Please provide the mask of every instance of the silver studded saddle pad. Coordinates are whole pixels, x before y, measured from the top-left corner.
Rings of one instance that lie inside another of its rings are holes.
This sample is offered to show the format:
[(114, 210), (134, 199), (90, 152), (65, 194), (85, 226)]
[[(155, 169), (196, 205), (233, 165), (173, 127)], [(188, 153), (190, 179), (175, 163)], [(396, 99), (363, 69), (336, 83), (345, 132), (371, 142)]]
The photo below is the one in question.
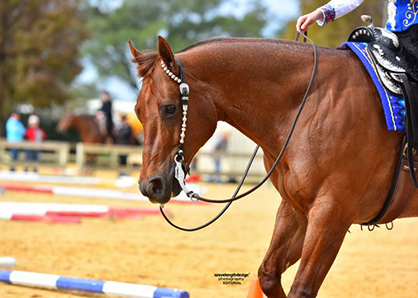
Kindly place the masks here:
[(405, 50), (395, 34), (383, 28), (371, 27), (360, 27), (353, 31), (349, 37), (349, 41), (356, 42), (364, 42), (368, 43), (367, 50), (374, 63), (376, 70), (383, 85), (392, 93), (396, 95), (402, 95), (402, 90), (400, 85), (402, 81), (399, 77), (399, 73), (406, 73), (418, 82), (418, 63), (415, 57)]

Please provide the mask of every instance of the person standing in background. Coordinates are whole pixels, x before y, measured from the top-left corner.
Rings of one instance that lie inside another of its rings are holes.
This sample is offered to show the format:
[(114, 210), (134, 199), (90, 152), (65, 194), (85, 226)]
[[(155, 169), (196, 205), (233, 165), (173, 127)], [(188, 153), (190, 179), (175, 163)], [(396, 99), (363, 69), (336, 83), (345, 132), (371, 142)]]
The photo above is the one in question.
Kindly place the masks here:
[(103, 91), (102, 96), (102, 106), (100, 110), (101, 111), (103, 112), (106, 118), (106, 132), (107, 134), (106, 139), (106, 143), (115, 143), (115, 138), (113, 132), (114, 125), (113, 120), (112, 105), (112, 101), (110, 95), (107, 91)]
[[(24, 126), (20, 121), (20, 115), (16, 112), (12, 112), (11, 115), (6, 124), (6, 128), (7, 140), (10, 143), (17, 143), (22, 141), (25, 135), (26, 131), (26, 130)], [(10, 151), (12, 155), (12, 158), (13, 162), (16, 162), (18, 158), (19, 150), (18, 148), (11, 148)], [(10, 168), (10, 171), (15, 171), (15, 168), (13, 164)]]
[(107, 133), (107, 129), (106, 118), (103, 111), (102, 110), (98, 110), (95, 115), (95, 120), (99, 128), (100, 133), (103, 139), (103, 143), (106, 143)]
[[(131, 145), (132, 135), (132, 130), (127, 120), (126, 114), (121, 117), (121, 123), (119, 128), (117, 131), (117, 144), (122, 145)], [(127, 155), (119, 155), (119, 165), (124, 166), (128, 165), (127, 164)], [(121, 176), (126, 174), (120, 173)]]
[[(40, 121), (39, 117), (35, 115), (31, 115), (28, 119), (28, 128), (26, 132), (26, 138), (31, 142), (37, 143), (41, 143), (45, 138), (45, 134), (44, 130), (40, 128)], [(39, 159), (39, 150), (33, 149), (31, 150), (27, 150), (26, 155), (26, 159), (28, 163), (36, 163)], [(34, 164), (33, 171), (33, 172), (37, 173), (37, 168)], [(28, 164), (25, 168), (25, 172), (29, 171), (28, 170)]]
[(121, 123), (117, 133), (117, 144), (126, 145), (131, 145), (132, 135), (132, 130), (127, 120), (127, 116), (126, 115), (122, 115), (124, 116), (121, 116)]
[(215, 135), (215, 142), (212, 151), (214, 163), (214, 175), (210, 178), (210, 182), (221, 183), (222, 183), (221, 172), (221, 156), (227, 151), (228, 143), (230, 135), (229, 131), (221, 131), (220, 134)]

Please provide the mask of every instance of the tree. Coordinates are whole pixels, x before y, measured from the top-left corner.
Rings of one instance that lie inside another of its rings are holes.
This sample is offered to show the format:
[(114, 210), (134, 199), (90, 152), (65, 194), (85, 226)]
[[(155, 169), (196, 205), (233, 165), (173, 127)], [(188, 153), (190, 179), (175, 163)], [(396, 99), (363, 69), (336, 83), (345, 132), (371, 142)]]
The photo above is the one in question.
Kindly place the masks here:
[(130, 38), (138, 48), (146, 48), (155, 49), (157, 45), (157, 35), (162, 34), (168, 39), (174, 50), (179, 50), (199, 40), (215, 36), (261, 36), (261, 31), (266, 23), (265, 9), (254, 1), (253, 8), (241, 19), (228, 15), (222, 14), (221, 7), (228, 0), (173, 0), (169, 1), (163, 0), (124, 0), (121, 6), (115, 9), (103, 8), (99, 5), (91, 5), (85, 11), (89, 24), (89, 28), (94, 34), (93, 39), (86, 44), (85, 53), (97, 68), (101, 76), (116, 76), (129, 83), (132, 88), (137, 89), (136, 73), (132, 71), (129, 53), (127, 46), (127, 42)]
[[(315, 25), (309, 26), (309, 36), (319, 45), (329, 47), (335, 47), (346, 41), (351, 31), (357, 27), (366, 25), (361, 21), (360, 16), (364, 14), (370, 15), (373, 17), (375, 25), (379, 26), (383, 24), (386, 7), (381, 0), (366, 0), (359, 8), (337, 20), (334, 23), (325, 25), (321, 27)], [(320, 0), (302, 0), (300, 3), (300, 7), (301, 15), (308, 13), (325, 4), (328, 1)], [(289, 39), (293, 39), (296, 32), (295, 26), (296, 24), (296, 20), (291, 20), (286, 26), (278, 35), (282, 38)]]
[(79, 49), (81, 44), (88, 36), (80, 10), (79, 0), (8, 0), (0, 2), (0, 116), (6, 117), (10, 110), (19, 103), (30, 103), (37, 107), (46, 107), (54, 103), (60, 103), (70, 98), (68, 86), (82, 69), (78, 62)]

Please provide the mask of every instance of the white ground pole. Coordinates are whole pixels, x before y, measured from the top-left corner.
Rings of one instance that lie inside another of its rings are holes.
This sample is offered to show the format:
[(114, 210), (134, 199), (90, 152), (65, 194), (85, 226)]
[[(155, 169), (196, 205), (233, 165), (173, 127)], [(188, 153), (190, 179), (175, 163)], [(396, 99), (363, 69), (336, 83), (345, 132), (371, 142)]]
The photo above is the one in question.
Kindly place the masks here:
[(16, 266), (16, 259), (12, 257), (0, 257), (0, 267), (5, 267), (12, 268)]
[(87, 185), (99, 185), (103, 183), (102, 179), (98, 178), (90, 177), (72, 176), (54, 175), (40, 175), (36, 173), (28, 173), (16, 172), (0, 171), (0, 181), (18, 181), (27, 182), (50, 183), (74, 184)]
[(111, 207), (107, 205), (77, 204), (51, 203), (36, 203), (20, 202), (0, 201), (0, 219), (10, 219), (15, 215), (22, 215), (45, 216), (52, 214), (59, 214), (62, 216), (77, 216), (81, 217), (85, 216), (90, 217), (110, 215), (122, 215), (127, 214), (131, 215), (138, 214), (144, 214), (148, 215), (153, 214), (159, 214), (158, 208), (129, 208)]
[(50, 289), (77, 290), (76, 291), (99, 293), (109, 295), (115, 295), (124, 297), (141, 298), (189, 298), (189, 293), (182, 290), (161, 288), (153, 286), (125, 283), (110, 281), (105, 281), (64, 277), (55, 275), (19, 271), (0, 270), (0, 282), (8, 283), (15, 285), (31, 287), (38, 287)]
[[(34, 185), (0, 185), (0, 186), (7, 190), (16, 191), (22, 191), (53, 194), (58, 195), (76, 197), (83, 197), (103, 199), (121, 200), (142, 201), (149, 202), (148, 198), (137, 192), (127, 192), (111, 189), (105, 189), (81, 187), (54, 186), (40, 185), (32, 186)], [(196, 204), (190, 200), (184, 192), (182, 192), (176, 197), (171, 199), (171, 202), (176, 203), (187, 203)], [(206, 192), (205, 188), (195, 184), (188, 184), (189, 189), (197, 193), (202, 194)], [(199, 204), (206, 204), (203, 202), (196, 202)]]
[[(57, 195), (74, 196), (86, 197), (93, 198), (103, 198), (119, 200), (150, 201), (146, 197), (139, 193), (125, 192), (117, 190), (107, 189), (81, 188), (70, 187), (58, 186), (53, 188), (53, 193)], [(191, 202), (190, 200), (184, 192), (181, 192), (178, 196), (172, 199), (173, 202), (177, 201), (186, 202)], [(202, 193), (202, 189), (196, 185), (188, 185), (189, 189), (195, 191), (193, 192)]]

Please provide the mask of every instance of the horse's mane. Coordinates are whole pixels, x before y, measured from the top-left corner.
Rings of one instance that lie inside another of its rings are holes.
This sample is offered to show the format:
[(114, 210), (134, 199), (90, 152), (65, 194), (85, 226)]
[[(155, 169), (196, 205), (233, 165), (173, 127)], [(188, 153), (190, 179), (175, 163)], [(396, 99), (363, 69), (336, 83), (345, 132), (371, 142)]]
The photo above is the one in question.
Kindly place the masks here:
[(231, 37), (228, 37), (224, 38), (213, 38), (201, 41), (198, 42), (187, 47), (180, 51), (178, 52), (181, 53), (186, 52), (193, 49), (201, 46), (208, 45), (215, 43), (230, 43), (243, 42), (250, 41), (261, 42), (259, 41), (265, 42), (265, 41), (277, 43), (282, 43), (286, 41), (282, 40), (273, 39), (259, 38), (243, 38), (235, 37), (237, 38)]
[(306, 43), (292, 41), (292, 40), (275, 39), (267, 38), (258, 38), (236, 37), (227, 37), (225, 38), (214, 38), (201, 41), (191, 45), (178, 52), (178, 53), (182, 53), (198, 48), (202, 46), (216, 44), (228, 44), (235, 43), (244, 44), (257, 43), (261, 43), (269, 45), (282, 45), (296, 47), (300, 50), (306, 49), (311, 50), (311, 45)]
[(151, 69), (153, 69), (153, 68), (157, 61), (159, 56), (157, 52), (149, 50), (148, 50), (144, 52), (144, 54), (139, 56), (132, 59), (133, 62), (137, 64), (137, 68), (139, 76), (143, 78), (149, 74)]
[[(177, 53), (184, 53), (202, 46), (215, 44), (236, 43), (250, 43), (254, 42), (278, 45), (284, 45), (288, 46), (297, 47), (301, 51), (311, 51), (311, 45), (309, 44), (287, 40), (276, 39), (258, 38), (214, 38), (200, 41), (185, 48)], [(143, 78), (150, 74), (153, 68), (157, 62), (159, 57), (158, 52), (150, 50), (146, 50), (143, 55), (133, 59), (133, 62), (137, 63), (137, 67), (139, 76)], [(326, 48), (318, 47), (323, 51), (333, 51), (335, 54), (335, 49)]]

